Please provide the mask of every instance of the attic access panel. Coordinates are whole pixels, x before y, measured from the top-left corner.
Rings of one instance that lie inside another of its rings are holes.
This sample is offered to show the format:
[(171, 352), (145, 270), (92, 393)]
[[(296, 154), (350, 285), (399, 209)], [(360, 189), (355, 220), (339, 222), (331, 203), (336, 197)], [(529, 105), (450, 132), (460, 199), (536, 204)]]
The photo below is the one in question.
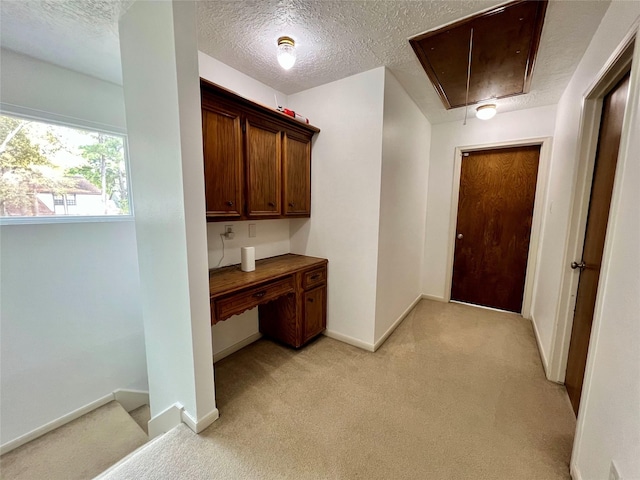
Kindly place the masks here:
[(410, 44), (441, 99), (446, 109), (462, 107), (465, 103), (471, 29), (473, 28), (473, 42), (468, 105), (475, 104), (485, 100), (501, 98), (528, 93), (530, 86), (548, 0), (519, 0), (410, 39)]

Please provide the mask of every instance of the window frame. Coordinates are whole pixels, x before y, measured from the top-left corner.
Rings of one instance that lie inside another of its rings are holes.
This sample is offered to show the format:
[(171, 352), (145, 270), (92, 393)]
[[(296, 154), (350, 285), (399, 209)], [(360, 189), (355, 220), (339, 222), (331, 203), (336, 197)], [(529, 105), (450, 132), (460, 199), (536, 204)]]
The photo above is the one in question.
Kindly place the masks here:
[(10, 225), (35, 224), (91, 223), (112, 222), (131, 222), (135, 220), (135, 214), (133, 202), (133, 192), (131, 178), (130, 160), (128, 144), (128, 135), (126, 129), (119, 127), (66, 116), (22, 107), (15, 105), (0, 102), (0, 115), (5, 115), (23, 119), (65, 127), (79, 129), (121, 137), (123, 141), (123, 151), (127, 184), (127, 192), (129, 200), (129, 213), (118, 215), (101, 215), (97, 216), (75, 215), (19, 216), (4, 217), (0, 216), (0, 226)]

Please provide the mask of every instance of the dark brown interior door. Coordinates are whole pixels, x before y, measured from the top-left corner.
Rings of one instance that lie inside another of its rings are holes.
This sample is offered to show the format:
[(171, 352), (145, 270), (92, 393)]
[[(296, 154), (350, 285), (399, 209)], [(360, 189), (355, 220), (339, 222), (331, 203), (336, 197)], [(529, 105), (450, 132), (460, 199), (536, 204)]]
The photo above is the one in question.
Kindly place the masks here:
[(521, 313), (532, 221), (540, 149), (540, 145), (476, 151), (463, 154), (461, 172), (453, 273), (451, 298), (454, 300)]
[(596, 299), (597, 290), (614, 181), (624, 113), (628, 94), (629, 73), (604, 98), (602, 115), (595, 162), (582, 258), (582, 265), (572, 265), (580, 273), (567, 366), (565, 385), (574, 410), (577, 415), (581, 395)]

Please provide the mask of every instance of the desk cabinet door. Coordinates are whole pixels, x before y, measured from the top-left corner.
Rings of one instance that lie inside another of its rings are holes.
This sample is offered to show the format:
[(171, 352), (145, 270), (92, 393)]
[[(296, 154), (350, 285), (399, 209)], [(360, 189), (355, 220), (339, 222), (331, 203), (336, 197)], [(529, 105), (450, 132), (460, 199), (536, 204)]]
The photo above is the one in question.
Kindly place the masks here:
[(326, 285), (303, 293), (303, 299), (304, 303), (303, 342), (304, 343), (313, 337), (321, 333), (326, 328)]
[(281, 133), (279, 129), (266, 123), (247, 119), (246, 124), (246, 162), (247, 184), (247, 214), (252, 217), (273, 216), (279, 216), (281, 209)]
[(206, 207), (206, 216), (211, 217), (240, 217), (242, 210), (242, 132), (239, 114), (222, 108), (203, 108), (202, 113)]

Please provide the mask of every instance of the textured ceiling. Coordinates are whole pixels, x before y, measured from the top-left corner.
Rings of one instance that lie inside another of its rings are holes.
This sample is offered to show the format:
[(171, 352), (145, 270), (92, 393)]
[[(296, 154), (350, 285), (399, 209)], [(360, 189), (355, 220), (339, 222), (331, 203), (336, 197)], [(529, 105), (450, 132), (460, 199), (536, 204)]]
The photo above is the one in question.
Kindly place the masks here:
[[(462, 108), (446, 111), (409, 45), (408, 38), (502, 3), (494, 0), (448, 0), (444, 1), (356, 0), (350, 1), (314, 0), (204, 1), (198, 1), (198, 33), (200, 50), (244, 73), (287, 94), (291, 94), (380, 66), (388, 66), (431, 122), (438, 123), (462, 119), (464, 112)], [(130, 5), (132, 1), (92, 0), (2, 0), (0, 4), (1, 42), (4, 47), (117, 83), (121, 82), (117, 33), (117, 19)], [(609, 4), (609, 0), (577, 1), (550, 0), (530, 93), (498, 101), (499, 112), (556, 104)], [(298, 59), (294, 67), (286, 72), (278, 66), (275, 55), (276, 39), (285, 33), (296, 40)]]
[(96, 0), (0, 0), (0, 43), (2, 47), (116, 83), (122, 82), (118, 33), (118, 19), (134, 1)]

